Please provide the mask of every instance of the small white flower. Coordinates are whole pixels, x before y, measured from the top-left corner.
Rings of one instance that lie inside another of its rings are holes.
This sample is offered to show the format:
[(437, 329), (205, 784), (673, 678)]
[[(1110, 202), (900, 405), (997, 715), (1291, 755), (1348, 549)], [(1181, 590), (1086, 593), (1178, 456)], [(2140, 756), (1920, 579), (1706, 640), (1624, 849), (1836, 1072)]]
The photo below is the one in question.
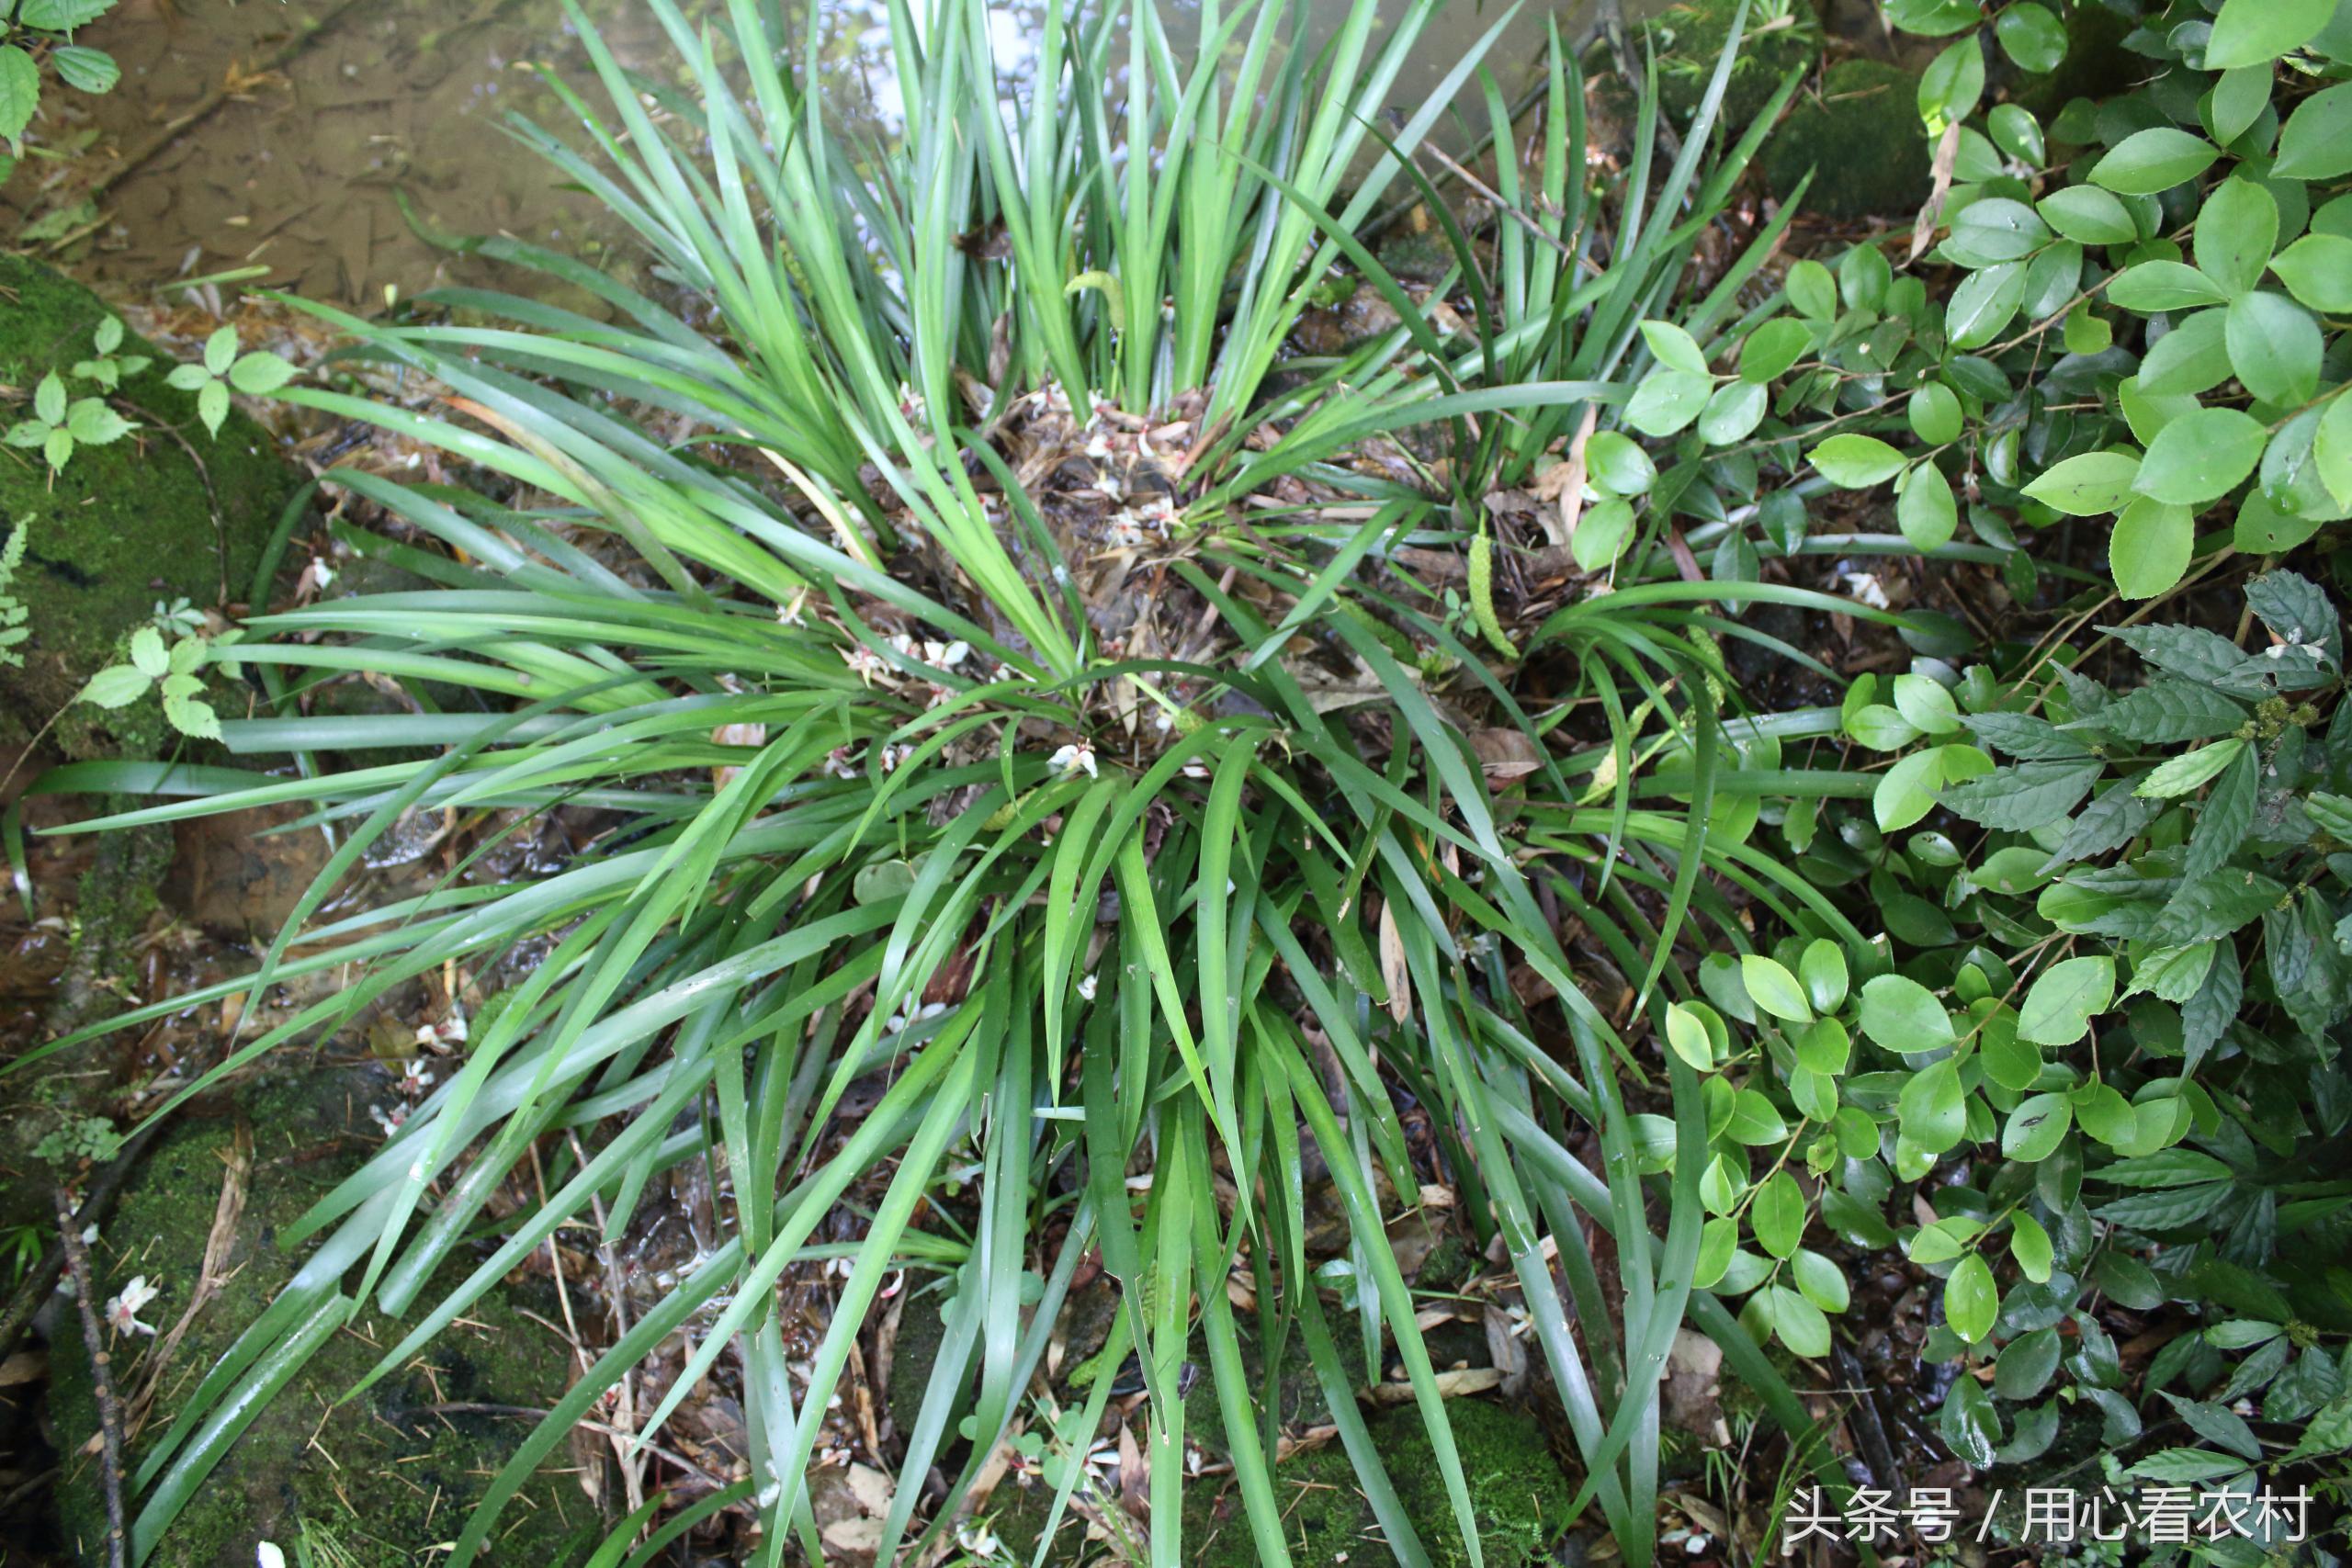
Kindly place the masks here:
[(958, 1544), (966, 1551), (980, 1557), (991, 1557), (997, 1552), (999, 1542), (985, 1521), (974, 1521), (957, 1527), (956, 1535)]
[(394, 1105), (389, 1111), (380, 1107), (370, 1104), (368, 1113), (377, 1122), (387, 1138), (396, 1134), (409, 1115), (409, 1108), (404, 1102)]
[(136, 1333), (153, 1336), (157, 1332), (154, 1327), (139, 1320), (136, 1314), (160, 1295), (160, 1287), (150, 1283), (146, 1277), (142, 1275), (132, 1278), (120, 1293), (107, 1303), (105, 1312), (107, 1324), (116, 1333)]
[(876, 676), (885, 674), (888, 667), (874, 650), (863, 644), (856, 644), (839, 651), (847, 666), (870, 686)]
[(1078, 994), (1084, 999), (1091, 1002), (1095, 998), (1098, 987), (1097, 976), (1091, 974), (1080, 977), (1077, 987)]
[(435, 1032), (437, 1042), (446, 1045), (465, 1043), (469, 1038), (469, 1026), (462, 1008), (453, 1005), (449, 1014), (435, 1026)]
[(925, 640), (922, 645), (924, 661), (936, 668), (953, 669), (961, 664), (970, 653), (969, 644), (960, 639), (943, 644), (935, 641)]
[(850, 759), (848, 747), (834, 748), (828, 755), (823, 770), (829, 776), (846, 779), (854, 778), (858, 775)]
[(81, 1234), (81, 1241), (85, 1247), (94, 1246), (98, 1239), (99, 1226), (94, 1223), (84, 1228)]
[(1049, 760), (1049, 766), (1058, 772), (1067, 774), (1081, 769), (1091, 777), (1099, 777), (1094, 752), (1090, 743), (1080, 742), (1061, 746)]
[(286, 1568), (287, 1561), (282, 1550), (273, 1542), (260, 1541), (256, 1550), (256, 1568)]
[(424, 1092), (434, 1081), (434, 1075), (427, 1069), (422, 1057), (411, 1057), (404, 1063), (402, 1074), (397, 1086), (403, 1094), (413, 1098)]
[(1113, 446), (1108, 433), (1098, 429), (1088, 440), (1083, 449), (1085, 456), (1097, 461), (1108, 460), (1113, 455)]
[(808, 591), (804, 590), (788, 602), (777, 604), (776, 620), (779, 625), (797, 626), (805, 626), (804, 608), (808, 596)]

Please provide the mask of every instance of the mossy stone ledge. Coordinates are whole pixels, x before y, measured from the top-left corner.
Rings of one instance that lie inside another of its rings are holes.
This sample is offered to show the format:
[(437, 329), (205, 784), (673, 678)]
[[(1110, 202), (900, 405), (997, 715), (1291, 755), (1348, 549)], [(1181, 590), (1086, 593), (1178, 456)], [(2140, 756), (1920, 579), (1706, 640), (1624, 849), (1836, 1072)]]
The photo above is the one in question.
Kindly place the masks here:
[(1848, 60), (1827, 68), (1817, 93), (1802, 96), (1762, 150), (1761, 161), (1767, 184), (1778, 199), (1788, 200), (1809, 169), (1815, 174), (1803, 203), (1809, 212), (1832, 219), (1908, 218), (1928, 199), (1931, 187), (1931, 159), (1917, 108), (1917, 73), (1874, 60)]
[[(548, 1328), (526, 1318), (512, 1285), (495, 1288), (414, 1359), (355, 1397), (345, 1399), (406, 1326), (367, 1313), (336, 1334), (231, 1446), (148, 1558), (151, 1568), (252, 1568), (259, 1541), (275, 1541), (292, 1562), (303, 1534), (338, 1545), (351, 1568), (410, 1568), (458, 1536), (478, 1499), (533, 1427), (506, 1410), (547, 1408), (569, 1385), (569, 1352)], [(141, 1274), (163, 1292), (141, 1314), (158, 1338), (119, 1338), (111, 1349), (119, 1398), (133, 1395), (147, 1376), (147, 1360), (186, 1310), (195, 1290), (241, 1122), (251, 1141), (244, 1201), (216, 1295), (197, 1312), (160, 1380), (154, 1406), (125, 1461), (131, 1471), (170, 1426), (181, 1402), (244, 1327), (261, 1314), (300, 1261), (276, 1238), (359, 1163), (372, 1141), (351, 1113), (387, 1087), (362, 1070), (319, 1072), (243, 1091), (236, 1107), (189, 1112), (149, 1151), (92, 1254), (102, 1302)], [(539, 1568), (578, 1568), (602, 1539), (606, 1526), (582, 1488), (571, 1451), (560, 1447), (498, 1517), (488, 1561)], [(105, 1524), (101, 1475), (85, 1448), (96, 1428), (89, 1364), (69, 1308), (51, 1345), (51, 1416), (65, 1460), (59, 1495), (62, 1531), (85, 1562), (101, 1562)], [(472, 1266), (461, 1256), (423, 1295), (434, 1303)], [(559, 1322), (560, 1308), (549, 1300), (537, 1315)]]
[[(0, 743), (24, 739), (68, 705), (93, 671), (115, 661), (130, 630), (152, 615), (155, 604), (185, 597), (200, 609), (245, 595), (264, 546), (300, 479), (258, 423), (233, 411), (215, 439), (197, 416), (195, 396), (166, 385), (173, 362), (128, 333), (116, 357), (147, 355), (152, 362), (112, 394), (113, 406), (140, 427), (109, 446), (81, 446), (54, 476), (38, 450), (0, 446), (0, 532), (21, 521), (30, 525), (27, 551), (13, 592), (30, 611), (23, 667), (0, 675)], [(114, 310), (91, 290), (33, 261), (0, 256), (0, 429), (30, 416), (33, 388), (54, 368), (75, 398), (99, 393), (96, 383), (71, 377), (72, 366), (93, 355), (93, 333)], [(72, 757), (153, 753), (170, 739), (155, 704), (145, 700), (112, 714), (85, 705), (67, 711), (50, 735)]]
[[(1575, 1489), (1532, 1412), (1464, 1397), (1445, 1404), (1479, 1529), (1481, 1552), (1488, 1568), (1532, 1568), (1548, 1562), (1568, 1531)], [(1301, 1568), (1336, 1568), (1393, 1560), (1343, 1446), (1336, 1440), (1295, 1454), (1274, 1467), (1272, 1480), (1291, 1560)], [(1431, 1445), (1415, 1408), (1384, 1410), (1368, 1417), (1369, 1435), (1434, 1568), (1465, 1568), (1469, 1562)], [(1237, 1490), (1204, 1477), (1186, 1484), (1184, 1535), (1193, 1568), (1255, 1568), (1261, 1562)], [(996, 1534), (1022, 1562), (1030, 1558), (1050, 1506), (1053, 1488), (1041, 1483), (1001, 1491), (989, 1512)], [(1083, 1521), (1066, 1514), (1047, 1562), (1079, 1562)]]

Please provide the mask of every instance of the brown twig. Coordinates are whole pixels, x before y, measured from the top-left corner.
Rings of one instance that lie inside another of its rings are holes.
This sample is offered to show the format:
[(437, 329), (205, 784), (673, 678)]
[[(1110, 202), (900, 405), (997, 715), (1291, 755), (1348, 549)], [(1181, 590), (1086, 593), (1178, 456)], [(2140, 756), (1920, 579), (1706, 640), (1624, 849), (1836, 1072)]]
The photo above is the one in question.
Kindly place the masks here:
[(75, 1294), (92, 1368), (95, 1396), (100, 1424), (102, 1477), (108, 1524), (107, 1559), (109, 1568), (127, 1568), (128, 1546), (122, 1492), (120, 1421), (107, 1348), (93, 1296), (94, 1289), (86, 1250), (82, 1241), (76, 1210), (62, 1187), (53, 1193), (62, 1242), (75, 1287)]
[[(42, 1305), (49, 1300), (66, 1262), (62, 1242), (52, 1247), (20, 1285), (5, 1314), (0, 1315), (0, 1359), (13, 1351), (17, 1342)], [(72, 1227), (75, 1233), (91, 1224), (100, 1222), (139, 1158), (164, 1122), (153, 1118), (130, 1135), (115, 1159), (90, 1182), (87, 1194)]]

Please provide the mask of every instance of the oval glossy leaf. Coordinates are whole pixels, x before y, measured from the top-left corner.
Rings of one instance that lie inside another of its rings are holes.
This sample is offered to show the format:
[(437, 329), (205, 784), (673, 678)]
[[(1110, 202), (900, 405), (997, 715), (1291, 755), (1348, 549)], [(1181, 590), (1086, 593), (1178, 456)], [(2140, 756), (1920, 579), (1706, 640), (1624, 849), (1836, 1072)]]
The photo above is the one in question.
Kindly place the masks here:
[(2101, 158), (2088, 176), (2096, 185), (2126, 195), (2154, 195), (2199, 175), (2219, 156), (2219, 150), (2204, 140), (2171, 127), (2155, 127), (2133, 133)]
[(2133, 479), (2132, 490), (2158, 501), (2190, 507), (2199, 506), (2222, 497), (2252, 474), (2268, 441), (2268, 431), (2259, 421), (2236, 409), (2202, 408), (2169, 422), (2152, 441)]
[(1946, 1323), (1964, 1340), (1972, 1344), (1981, 1342), (1991, 1331), (1998, 1314), (1999, 1295), (1989, 1267), (1982, 1257), (1973, 1252), (1957, 1262), (1946, 1282), (1944, 1297)]

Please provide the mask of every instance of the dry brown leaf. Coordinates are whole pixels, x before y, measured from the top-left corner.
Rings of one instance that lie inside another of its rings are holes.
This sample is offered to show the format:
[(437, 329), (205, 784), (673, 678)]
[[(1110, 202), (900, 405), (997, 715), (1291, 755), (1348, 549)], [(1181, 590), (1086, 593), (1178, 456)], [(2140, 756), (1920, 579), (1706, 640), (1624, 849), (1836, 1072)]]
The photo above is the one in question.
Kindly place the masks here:
[(1523, 1342), (1513, 1331), (1510, 1318), (1500, 1307), (1490, 1302), (1486, 1304), (1482, 1315), (1482, 1323), (1490, 1359), (1500, 1376), (1500, 1386), (1506, 1396), (1515, 1396), (1524, 1390), (1529, 1372), (1529, 1360)]
[(869, 1515), (879, 1517), (887, 1515), (894, 1491), (890, 1479), (881, 1470), (861, 1463), (853, 1463), (846, 1469), (846, 1482), (849, 1492), (860, 1508)]
[(1408, 1021), (1411, 1009), (1411, 990), (1404, 949), (1392, 905), (1384, 899), (1379, 919), (1378, 931), (1379, 956), (1384, 982), (1388, 993), (1388, 1008), (1394, 1020), (1400, 1025)]
[[(1462, 1397), (1497, 1388), (1503, 1382), (1501, 1372), (1493, 1367), (1455, 1369), (1436, 1373), (1434, 1381), (1439, 1395), (1443, 1398)], [(1373, 1393), (1376, 1402), (1385, 1404), (1403, 1404), (1412, 1403), (1417, 1395), (1410, 1382), (1385, 1382), (1374, 1386)]]
[(840, 1551), (872, 1555), (877, 1551), (881, 1542), (883, 1520), (874, 1517), (863, 1517), (837, 1521), (824, 1528), (820, 1535), (825, 1544)]
[(1471, 748), (1491, 786), (1535, 773), (1541, 766), (1541, 755), (1532, 739), (1523, 731), (1513, 727), (1474, 730), (1468, 738)]
[(1952, 181), (1960, 139), (1961, 121), (1955, 120), (1946, 126), (1939, 140), (1932, 162), (1930, 195), (1917, 216), (1905, 262), (1906, 266), (1917, 261), (1927, 250), (1936, 230), (1943, 204)]
[(1559, 548), (1569, 546), (1581, 513), (1586, 476), (1586, 446), (1597, 424), (1598, 403), (1588, 403), (1561, 469), (1539, 479), (1539, 490), (1555, 482), (1556, 506), (1560, 523), (1556, 530), (1547, 528), (1551, 544)]

